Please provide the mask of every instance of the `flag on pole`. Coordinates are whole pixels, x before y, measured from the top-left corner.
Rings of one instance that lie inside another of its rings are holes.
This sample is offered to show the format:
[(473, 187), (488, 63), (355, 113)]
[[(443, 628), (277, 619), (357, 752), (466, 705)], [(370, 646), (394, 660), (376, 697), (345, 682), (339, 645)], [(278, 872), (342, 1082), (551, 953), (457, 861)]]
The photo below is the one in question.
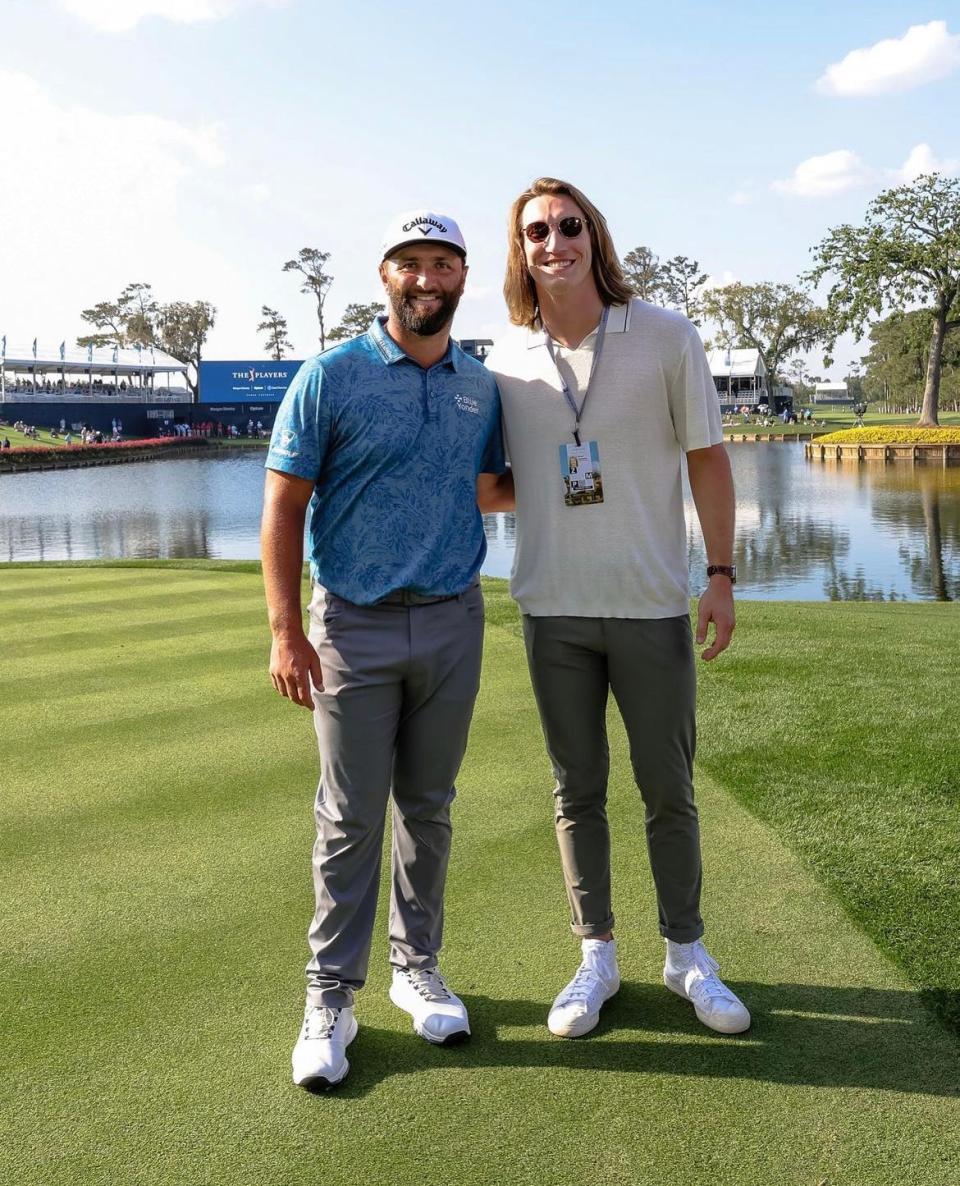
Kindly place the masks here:
[(59, 355), (61, 362), (65, 360), (65, 341), (62, 341), (59, 348)]
[(5, 333), (2, 337), (2, 348), (0, 348), (0, 357), (5, 359), (7, 340)]
[(119, 347), (115, 346), (113, 352), (112, 360), (115, 365), (118, 361), (118, 348)]
[(93, 353), (93, 348), (92, 344), (88, 344), (87, 351), (87, 359), (88, 363), (92, 363)]
[(35, 337), (32, 344), (32, 351), (35, 361), (37, 357), (37, 338)]
[(151, 344), (150, 350), (151, 356), (151, 360), (154, 364), (155, 362), (155, 353), (154, 348)]

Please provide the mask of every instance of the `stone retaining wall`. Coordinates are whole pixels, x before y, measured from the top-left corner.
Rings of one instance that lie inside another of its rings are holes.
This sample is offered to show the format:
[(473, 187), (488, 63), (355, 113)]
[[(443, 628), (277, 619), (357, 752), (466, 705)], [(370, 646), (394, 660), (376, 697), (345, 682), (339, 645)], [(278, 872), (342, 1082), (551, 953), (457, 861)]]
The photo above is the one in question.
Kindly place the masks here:
[(805, 445), (805, 451), (808, 458), (821, 461), (869, 461), (898, 462), (907, 461), (913, 464), (930, 464), (946, 466), (960, 463), (960, 445), (935, 443), (915, 444), (900, 443), (896, 444), (871, 443), (865, 444), (820, 444), (812, 442)]

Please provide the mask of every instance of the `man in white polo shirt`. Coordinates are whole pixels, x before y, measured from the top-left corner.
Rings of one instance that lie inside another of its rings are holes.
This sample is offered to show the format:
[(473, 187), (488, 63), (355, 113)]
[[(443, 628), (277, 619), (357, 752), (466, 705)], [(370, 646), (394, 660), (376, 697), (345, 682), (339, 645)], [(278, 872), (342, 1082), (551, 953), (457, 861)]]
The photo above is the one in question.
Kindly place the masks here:
[(602, 1006), (619, 988), (610, 879), (610, 841), (605, 807), (609, 760), (604, 713), (611, 690), (627, 729), (635, 778), (644, 800), (648, 850), (656, 889), (660, 931), (666, 941), (665, 986), (691, 1002), (701, 1022), (720, 1033), (737, 1033), (749, 1028), (750, 1012), (718, 976), (718, 967), (702, 943), (700, 842), (692, 779), (695, 738), (695, 671), (690, 621), (682, 473), (684, 457), (707, 551), (707, 586), (699, 604), (696, 642), (704, 644), (712, 622), (714, 634), (702, 657), (711, 660), (728, 646), (734, 629), (733, 582), (734, 492), (713, 382), (697, 330), (684, 316), (631, 298), (602, 214), (582, 193), (566, 182), (541, 177), (512, 204), (505, 294), (513, 328), (486, 360), (500, 387), (507, 445), (515, 484), (517, 535), (511, 590), (521, 608), (531, 677), (556, 781), (556, 827), (575, 936), (581, 939), (582, 963), (549, 1012), (548, 1027), (558, 1036), (577, 1037), (594, 1029)]

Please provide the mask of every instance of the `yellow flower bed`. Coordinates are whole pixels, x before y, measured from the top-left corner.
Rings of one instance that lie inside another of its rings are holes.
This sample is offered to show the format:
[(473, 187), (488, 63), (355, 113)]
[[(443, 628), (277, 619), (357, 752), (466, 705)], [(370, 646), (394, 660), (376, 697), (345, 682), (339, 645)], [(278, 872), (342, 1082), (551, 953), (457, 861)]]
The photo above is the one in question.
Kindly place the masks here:
[(816, 444), (960, 444), (960, 427), (923, 428), (917, 427), (873, 426), (843, 430), (816, 437)]

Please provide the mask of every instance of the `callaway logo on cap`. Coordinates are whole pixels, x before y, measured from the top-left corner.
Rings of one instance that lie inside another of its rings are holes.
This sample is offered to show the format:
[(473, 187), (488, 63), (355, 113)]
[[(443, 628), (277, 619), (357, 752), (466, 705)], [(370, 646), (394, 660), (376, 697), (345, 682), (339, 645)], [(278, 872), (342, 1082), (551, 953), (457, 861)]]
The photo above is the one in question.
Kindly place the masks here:
[(427, 241), (445, 244), (466, 258), (466, 249), (462, 234), (456, 222), (447, 216), (419, 210), (398, 215), (389, 223), (383, 235), (381, 246), (381, 259), (385, 259), (399, 248), (414, 243)]

